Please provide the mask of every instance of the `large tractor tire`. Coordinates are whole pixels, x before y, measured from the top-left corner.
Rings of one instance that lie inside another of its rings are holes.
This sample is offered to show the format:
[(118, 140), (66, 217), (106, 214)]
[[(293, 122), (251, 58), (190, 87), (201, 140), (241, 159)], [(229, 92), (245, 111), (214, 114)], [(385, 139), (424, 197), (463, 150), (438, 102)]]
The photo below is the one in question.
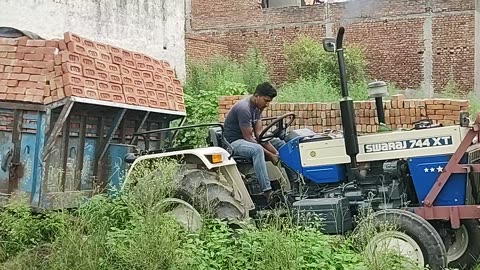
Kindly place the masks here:
[[(410, 262), (420, 267), (428, 266), (431, 270), (444, 269), (447, 265), (447, 254), (445, 246), (440, 236), (433, 226), (425, 220), (417, 215), (403, 210), (395, 209), (388, 209), (374, 213), (372, 225), (375, 227), (376, 234), (369, 240), (366, 249), (367, 255), (372, 256), (372, 260), (380, 254), (389, 251), (395, 253), (409, 259)], [(411, 269), (411, 267), (406, 266), (406, 269)]]
[(219, 177), (216, 173), (198, 169), (193, 169), (191, 170), (186, 170), (182, 175), (177, 192), (177, 197), (189, 203), (197, 209), (200, 213), (208, 215), (215, 218), (230, 220), (235, 221), (240, 221), (247, 217), (248, 213), (242, 205), (239, 199), (236, 199), (234, 195), (234, 189), (225, 181), (220, 181)]
[(448, 266), (452, 268), (463, 269), (473, 269), (477, 261), (480, 256), (480, 224), (479, 220), (475, 219), (469, 220), (463, 220), (459, 229), (454, 230), (450, 236), (450, 242), (448, 248), (447, 254), (448, 258)]

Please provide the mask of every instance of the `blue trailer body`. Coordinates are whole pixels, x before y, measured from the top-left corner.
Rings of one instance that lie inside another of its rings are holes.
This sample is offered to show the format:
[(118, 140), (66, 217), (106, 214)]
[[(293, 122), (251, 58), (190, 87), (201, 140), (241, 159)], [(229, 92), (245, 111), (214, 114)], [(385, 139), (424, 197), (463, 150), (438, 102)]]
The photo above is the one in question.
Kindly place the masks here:
[(133, 146), (149, 144), (151, 148), (157, 148), (163, 143), (161, 136), (150, 136), (145, 140), (138, 138), (134, 141), (130, 141), (134, 133), (142, 130), (168, 127), (170, 122), (184, 117), (185, 113), (181, 112), (70, 97), (48, 106), (9, 102), (0, 102), (0, 198), (5, 199), (13, 195), (20, 195), (29, 200), (32, 207), (43, 209), (73, 208), (96, 192), (112, 192), (119, 188), (125, 175), (126, 165), (123, 159)]

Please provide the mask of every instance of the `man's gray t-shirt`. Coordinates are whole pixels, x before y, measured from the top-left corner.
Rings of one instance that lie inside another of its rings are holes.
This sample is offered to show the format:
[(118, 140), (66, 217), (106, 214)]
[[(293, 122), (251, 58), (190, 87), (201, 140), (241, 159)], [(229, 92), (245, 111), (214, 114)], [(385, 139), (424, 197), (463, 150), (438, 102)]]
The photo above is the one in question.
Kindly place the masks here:
[(224, 124), (224, 136), (226, 140), (230, 143), (234, 141), (239, 139), (243, 139), (243, 135), (241, 129), (243, 127), (254, 127), (255, 123), (260, 120), (261, 116), (261, 111), (257, 108), (250, 101), (250, 97), (247, 97), (237, 102), (232, 108), (231, 108), (226, 117)]

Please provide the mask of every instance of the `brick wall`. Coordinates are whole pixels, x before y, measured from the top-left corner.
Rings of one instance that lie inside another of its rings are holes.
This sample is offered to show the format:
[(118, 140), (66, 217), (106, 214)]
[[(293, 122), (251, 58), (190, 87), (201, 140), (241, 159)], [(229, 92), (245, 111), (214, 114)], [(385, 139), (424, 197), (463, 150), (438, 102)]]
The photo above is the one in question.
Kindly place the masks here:
[(219, 43), (209, 39), (194, 38), (186, 37), (186, 49), (189, 53), (187, 56), (187, 61), (189, 57), (193, 57), (196, 59), (207, 59), (216, 55), (221, 55), (226, 56), (230, 55), (230, 51), (227, 44)]
[[(415, 121), (426, 118), (426, 115), (436, 123), (447, 125), (459, 124), (460, 111), (469, 111), (470, 104), (468, 100), (434, 99), (407, 99), (402, 95), (395, 95), (389, 100), (384, 101), (385, 116), (386, 124), (393, 129), (406, 128), (404, 129), (412, 128)], [(263, 112), (263, 117), (279, 116), (289, 112), (294, 112), (296, 116), (293, 128), (297, 129), (306, 127), (318, 132), (328, 129), (334, 129), (339, 130), (342, 128), (338, 101), (333, 103), (273, 103)], [(360, 133), (373, 133), (377, 131), (378, 123), (376, 109), (374, 101), (354, 101), (357, 130)], [(244, 96), (225, 96), (219, 98), (219, 121), (223, 123), (229, 109)]]
[[(367, 0), (325, 4), (301, 7), (271, 8), (261, 8), (256, 0), (221, 1), (199, 0), (192, 0), (191, 26), (187, 36), (191, 38), (199, 38), (227, 45), (232, 56), (241, 58), (250, 47), (255, 46), (261, 49), (270, 65), (273, 82), (280, 83), (285, 81), (287, 73), (283, 48), (285, 42), (290, 42), (302, 33), (319, 40), (327, 34), (333, 35), (340, 24), (346, 27), (346, 46), (355, 43), (367, 48), (368, 73), (372, 78), (392, 82), (403, 88), (420, 88), (426, 83), (438, 91), (443, 89), (450, 78), (454, 79), (463, 91), (467, 91), (473, 89), (474, 65), (474, 0), (422, 0), (418, 1), (400, 0)], [(204, 54), (198, 53), (199, 49), (191, 50), (187, 49), (188, 58), (195, 58), (196, 54), (203, 58)], [(432, 71), (424, 74), (424, 67)]]

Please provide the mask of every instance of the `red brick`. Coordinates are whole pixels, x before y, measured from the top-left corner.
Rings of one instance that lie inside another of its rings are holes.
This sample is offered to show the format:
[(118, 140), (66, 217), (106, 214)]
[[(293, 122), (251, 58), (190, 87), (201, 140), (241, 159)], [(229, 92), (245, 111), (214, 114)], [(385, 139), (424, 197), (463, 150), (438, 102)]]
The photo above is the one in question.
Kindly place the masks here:
[(43, 96), (33, 96), (33, 100), (32, 102), (41, 104), (41, 102), (42, 104), (44, 100)]
[(6, 97), (6, 100), (15, 100), (16, 96), (16, 94), (8, 93)]
[(153, 80), (157, 82), (163, 82), (163, 75), (160, 74), (156, 72), (154, 73), (153, 74)]
[(176, 110), (179, 111), (185, 112), (186, 110), (185, 105), (180, 103), (176, 103)]
[(175, 95), (171, 93), (167, 93), (166, 96), (167, 94), (167, 100), (170, 101), (175, 101)]
[[(60, 77), (55, 77), (54, 79), (56, 88), (60, 87), (64, 87), (64, 79), (63, 79), (66, 74), (65, 74)], [(79, 81), (77, 80), (76, 80), (77, 82)], [(80, 82), (79, 84), (81, 84)]]
[(18, 101), (24, 101), (24, 100), (26, 96), (23, 94), (16, 94), (15, 100)]
[(18, 45), (18, 40), (10, 38), (6, 38), (2, 37), (1, 39), (0, 37), (0, 45), (11, 45), (15, 46)]
[(83, 44), (83, 38), (80, 36), (71, 32), (65, 32), (64, 34), (64, 38), (65, 42), (69, 43), (70, 42), (74, 42), (78, 43)]
[(122, 84), (122, 78), (120, 74), (114, 74), (110, 73), (108, 74), (109, 78), (109, 81), (113, 83)]
[(47, 40), (46, 43), (46, 47), (50, 47), (57, 48), (59, 47), (59, 41), (57, 40)]
[(169, 106), (169, 102), (167, 101), (162, 100), (158, 100), (159, 104), (159, 108), (164, 109), (170, 109)]
[(147, 101), (148, 99), (148, 103), (149, 107), (158, 108), (159, 108), (160, 105), (158, 100), (155, 98), (148, 98)]
[(131, 69), (130, 72), (132, 73), (130, 74), (133, 79), (142, 79), (142, 72), (138, 70)]
[(122, 75), (122, 80), (123, 84), (135, 86), (134, 82), (132, 78), (126, 75)]
[(62, 51), (60, 54), (62, 58), (62, 62), (79, 63), (81, 63), (81, 56), (77, 54), (72, 53), (67, 51)]
[(144, 81), (144, 85), (146, 89), (156, 90), (156, 86), (154, 82), (150, 81)]
[(44, 54), (25, 54), (24, 59), (24, 60), (29, 61), (39, 61), (44, 59)]
[(157, 92), (155, 90), (151, 90), (147, 89), (146, 88), (147, 98), (156, 99), (157, 97)]
[(143, 106), (146, 107), (150, 106), (148, 104), (148, 99), (143, 97), (137, 97), (137, 101), (139, 106)]
[(80, 64), (74, 63), (63, 63), (62, 65), (62, 69), (63, 73), (71, 73), (77, 75), (82, 76), (83, 74), (82, 66)]
[(133, 79), (133, 83), (135, 87), (141, 88), (145, 88), (145, 86), (143, 80), (139, 79)]
[(6, 73), (13, 73), (13, 71), (14, 67), (12, 66), (5, 66), (4, 71)]
[(62, 79), (63, 77), (63, 85), (69, 85), (84, 86), (84, 81), (83, 77), (71, 74), (63, 74)]
[(135, 93), (138, 97), (142, 97), (146, 98), (148, 97), (147, 92), (147, 90), (145, 89), (137, 88), (133, 88), (135, 89)]
[(4, 45), (0, 45), (0, 52), (16, 52), (17, 50), (17, 46)]
[(66, 98), (65, 91), (64, 89), (68, 86), (63, 87), (65, 88), (59, 88), (56, 89), (58, 98), (61, 99), (63, 99), (65, 96)]
[(31, 47), (45, 47), (46, 45), (46, 41), (44, 40), (27, 40), (26, 46)]
[(88, 78), (84, 78), (84, 84), (86, 88), (95, 89), (97, 89), (97, 85), (98, 85), (97, 81), (94, 79)]
[(101, 92), (111, 92), (111, 90), (110, 83), (103, 81), (97, 81), (97, 89), (99, 90), (99, 94)]
[(155, 72), (162, 76), (166, 75), (165, 74), (165, 69), (162, 67), (157, 66), (156, 68), (155, 66)]
[(29, 75), (29, 80), (35, 82), (46, 82), (46, 76), (44, 75)]
[(70, 96), (85, 97), (85, 92), (83, 87), (72, 85), (68, 85), (64, 87), (64, 92), (65, 96)]
[(135, 61), (131, 59), (122, 59), (124, 60), (124, 64), (128, 67), (135, 69), (137, 68)]
[(182, 85), (181, 86), (181, 81), (177, 79), (173, 78), (175, 79), (172, 79), (172, 84), (176, 87), (181, 87)]
[(0, 58), (0, 65), (10, 66), (14, 66), (17, 62), (17, 60), (8, 59), (2, 58)]
[(82, 56), (80, 59), (82, 67), (88, 67), (94, 69), (95, 69), (95, 64), (94, 59), (93, 59), (89, 57)]
[(43, 102), (44, 104), (48, 104), (53, 102), (53, 100), (52, 96), (48, 96), (44, 98)]
[(147, 81), (151, 82), (155, 81), (153, 79), (153, 73), (149, 71), (143, 71), (142, 74), (142, 78), (145, 82)]
[(169, 109), (172, 110), (176, 110), (176, 102), (174, 100), (171, 100), (167, 101), (169, 105)]
[(54, 55), (58, 52), (58, 48), (52, 47), (44, 47), (40, 48), (35, 48), (36, 50), (36, 52), (40, 52), (41, 53)]
[(156, 69), (154, 65), (155, 64), (147, 63), (146, 66), (146, 70), (153, 73)]
[(175, 72), (171, 69), (166, 69), (165, 72), (167, 76), (171, 77), (175, 77)]
[(152, 58), (148, 56), (144, 55), (143, 56), (143, 61), (147, 63), (152, 63)]
[(28, 53), (33, 54), (37, 52), (37, 48), (31, 47), (22, 46), (18, 46), (17, 48), (17, 52)]
[(5, 93), (0, 93), (0, 100), (6, 100), (7, 98), (7, 94)]
[(54, 61), (54, 55), (52, 54), (46, 54), (45, 53), (44, 58), (43, 60), (48, 61)]
[(125, 95), (125, 103), (132, 105), (138, 105), (138, 97), (134, 95), (129, 95), (125, 94), (124, 97)]
[(43, 96), (44, 92), (44, 90), (43, 89), (27, 88), (25, 92), (25, 95), (33, 95), (31, 96), (36, 95)]
[(7, 80), (7, 84), (6, 85), (10, 87), (16, 87), (18, 84), (19, 83), (18, 80)]
[(108, 72), (110, 73), (121, 74), (121, 70), (119, 66), (115, 64), (109, 64), (108, 67)]
[(125, 96), (121, 93), (112, 93), (112, 101), (114, 102), (121, 103), (125, 103)]
[(42, 71), (42, 69), (36, 68), (23, 68), (22, 72), (24, 73), (37, 75), (41, 75)]
[(157, 68), (157, 67), (161, 66), (161, 64), (159, 60), (153, 59), (152, 60), (153, 65)]
[(85, 91), (85, 96), (88, 98), (95, 99), (99, 99), (99, 97), (98, 90), (96, 89), (86, 88), (84, 89)]
[(167, 97), (166, 93), (164, 92), (156, 92), (157, 98), (157, 99), (162, 101), (166, 101), (168, 100)]
[(166, 61), (161, 61), (162, 67), (165, 69), (170, 68), (170, 64)]
[(135, 63), (136, 61), (136, 66), (138, 70), (145, 71), (147, 70), (146, 65), (146, 63), (142, 60), (136, 60)]
[(16, 73), (21, 73), (22, 71), (22, 67), (13, 67), (13, 71), (11, 72)]
[(166, 88), (167, 86), (166, 91), (168, 93), (175, 93), (175, 87), (171, 84), (166, 84)]
[(99, 50), (98, 52), (96, 49), (88, 48), (86, 50), (87, 54), (89, 57), (97, 59), (102, 60), (100, 56)]
[(183, 95), (175, 95), (175, 101), (176, 103), (180, 103), (184, 104), (184, 99)]
[(98, 51), (109, 54), (110, 53), (109, 49), (107, 45), (99, 42), (95, 42), (95, 47)]
[(130, 85), (123, 85), (123, 93), (126, 95), (136, 95), (135, 89), (136, 88)]
[(8, 80), (4, 79), (0, 79), (0, 86), (7, 86)]
[(78, 43), (74, 42), (69, 42), (68, 44), (67, 42), (67, 47), (70, 52), (86, 56), (88, 56), (86, 48), (82, 45)]
[(83, 69), (83, 76), (88, 78), (99, 79), (98, 74), (96, 69), (89, 66), (84, 66)]
[(0, 93), (7, 93), (7, 86), (0, 85)]
[(120, 48), (108, 45), (108, 46), (110, 53), (114, 54), (118, 54), (121, 55), (122, 53), (122, 49)]
[(7, 58), (7, 57), (9, 53), (7, 52), (0, 52), (0, 58)]
[(103, 61), (98, 59), (94, 59), (96, 69), (99, 70), (108, 72), (109, 63)]
[(0, 72), (3, 72), (4, 71), (4, 67), (6, 66), (0, 65)]
[(102, 100), (109, 101), (113, 101), (113, 99), (112, 94), (114, 93), (105, 92), (100, 90), (98, 91), (99, 95), (99, 99)]
[(25, 94), (26, 90), (26, 88), (20, 87), (11, 87), (7, 88), (7, 93), (16, 94)]
[[(10, 78), (8, 79), (23, 81), (28, 81), (31, 76), (30, 74), (13, 73), (11, 75), (10, 73)], [(37, 75), (36, 75), (35, 76), (39, 76)], [(31, 75), (33, 76), (35, 75)]]
[(167, 91), (166, 84), (163, 82), (155, 82), (156, 90), (159, 92), (165, 92)]
[(95, 42), (91, 41), (92, 40), (86, 39), (84, 37), (83, 42), (83, 46), (84, 44), (85, 48), (92, 49), (96, 50), (96, 46)]
[(137, 61), (140, 60), (140, 61), (143, 60), (143, 55), (141, 53), (133, 52), (132, 55), (132, 59)]
[(62, 75), (63, 74), (62, 67), (60, 66), (55, 66), (55, 75), (58, 76)]
[[(45, 86), (44, 91), (43, 90), (44, 94), (42, 95), (46, 96), (50, 96), (50, 92), (51, 90), (49, 86)], [(52, 82), (54, 82), (53, 79)]]
[(99, 71), (101, 70), (97, 71), (97, 76), (99, 80), (107, 81), (111, 80), (110, 79), (109, 73), (108, 73), (104, 71)]
[(66, 42), (64, 40), (60, 40), (58, 43), (58, 46), (61, 51), (69, 49), (68, 48)]
[(133, 59), (132, 56), (132, 52), (123, 49), (122, 51), (122, 55), (124, 59), (128, 59), (132, 60)]
[(112, 55), (112, 63), (120, 65), (120, 66), (125, 65), (125, 63), (123, 57), (121, 55), (113, 54)]
[(168, 84), (172, 84), (172, 82), (171, 78), (167, 76), (163, 76), (163, 82), (165, 82), (168, 86)]
[(33, 98), (34, 96), (29, 95), (25, 95), (25, 98), (22, 100), (25, 102), (33, 102)]
[(175, 93), (175, 94), (179, 95), (183, 95), (184, 94), (183, 91), (182, 87), (175, 87), (174, 91)]
[(18, 42), (18, 46), (26, 46), (28, 40), (30, 40), (30, 38), (26, 36), (22, 37), (16, 39)]
[(123, 94), (123, 90), (122, 85), (113, 83), (109, 83), (111, 84), (109, 86), (112, 93), (116, 93)]

